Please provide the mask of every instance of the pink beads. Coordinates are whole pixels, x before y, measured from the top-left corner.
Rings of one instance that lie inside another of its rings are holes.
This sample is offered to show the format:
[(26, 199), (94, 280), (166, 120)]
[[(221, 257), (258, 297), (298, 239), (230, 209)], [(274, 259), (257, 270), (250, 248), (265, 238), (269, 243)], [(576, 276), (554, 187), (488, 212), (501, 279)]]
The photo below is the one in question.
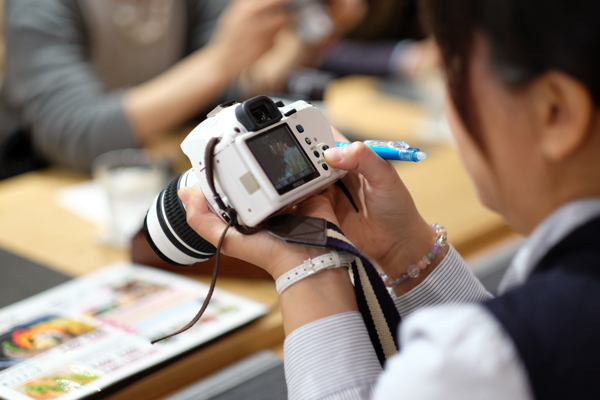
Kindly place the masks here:
[(421, 270), (427, 269), (426, 268), (428, 264), (422, 259), (417, 262), (417, 263), (418, 268)]

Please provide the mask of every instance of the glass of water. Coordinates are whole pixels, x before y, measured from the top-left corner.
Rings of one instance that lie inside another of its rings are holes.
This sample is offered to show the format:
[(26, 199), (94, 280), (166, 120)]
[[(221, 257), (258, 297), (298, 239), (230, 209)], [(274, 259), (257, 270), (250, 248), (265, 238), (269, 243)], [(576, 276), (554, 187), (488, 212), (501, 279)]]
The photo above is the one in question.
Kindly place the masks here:
[(108, 152), (95, 159), (92, 165), (92, 175), (102, 188), (106, 196), (110, 211), (110, 220), (107, 228), (100, 238), (101, 242), (119, 248), (127, 248), (132, 238), (142, 227), (145, 214), (156, 196), (166, 185), (169, 173), (169, 164), (165, 159), (148, 150), (132, 148)]

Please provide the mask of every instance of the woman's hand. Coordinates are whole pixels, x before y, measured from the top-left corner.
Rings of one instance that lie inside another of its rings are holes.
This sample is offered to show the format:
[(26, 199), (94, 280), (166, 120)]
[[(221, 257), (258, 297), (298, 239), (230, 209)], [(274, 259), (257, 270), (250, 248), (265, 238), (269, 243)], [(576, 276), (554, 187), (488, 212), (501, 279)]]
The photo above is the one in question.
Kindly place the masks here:
[[(280, 298), (280, 304), (286, 335), (298, 328), (314, 321), (334, 315), (358, 310), (353, 289), (348, 272), (343, 268), (335, 268), (312, 275), (295, 283), (283, 292)], [(317, 257), (328, 252), (328, 249), (288, 244), (270, 235), (264, 230), (252, 235), (243, 235), (231, 228), (224, 239), (221, 251), (225, 254), (242, 259), (263, 268), (276, 279), (286, 272), (300, 265), (307, 259)], [(183, 188), (178, 193), (181, 200), (185, 204), (188, 224), (203, 238), (216, 246), (226, 225), (218, 216), (210, 211), (202, 193), (190, 188)], [(295, 213), (326, 219), (337, 224), (328, 196), (324, 195), (316, 195), (293, 208)]]
[(240, 73), (251, 65), (273, 45), (273, 40), (279, 30), (291, 22), (292, 18), (286, 7), (290, 0), (232, 0), (219, 19), (217, 27), (209, 43), (152, 79), (131, 88), (126, 92), (124, 103), (125, 111), (137, 138), (143, 143), (147, 143), (170, 132), (209, 106), (239, 77)]
[(376, 261), (387, 271), (400, 264), (406, 268), (417, 261), (423, 256), (435, 237), (434, 231), (418, 212), (411, 196), (392, 165), (378, 156), (365, 144), (358, 142), (348, 146), (330, 149), (325, 152), (326, 161), (332, 166), (349, 171), (343, 181), (353, 195), (355, 201), (359, 204), (360, 212), (356, 213), (348, 200), (340, 190), (329, 190), (325, 193), (329, 196), (342, 230), (359, 250)]
[[(281, 240), (270, 235), (264, 230), (252, 235), (242, 235), (234, 229), (229, 229), (221, 247), (222, 253), (254, 264), (266, 270), (276, 279), (284, 273), (301, 264), (309, 258), (313, 258), (326, 253), (328, 249), (287, 244)], [(204, 195), (200, 192), (190, 188), (182, 188), (178, 193), (186, 208), (187, 222), (200, 236), (216, 246), (226, 226), (225, 222), (208, 208)], [(317, 195), (307, 200), (293, 209), (295, 214), (308, 215), (324, 219), (337, 224), (334, 213), (329, 200), (326, 196)]]
[(335, 36), (341, 36), (352, 30), (354, 28), (364, 19), (368, 10), (368, 4), (363, 0), (329, 0), (328, 5), (330, 10), (330, 14), (336, 28)]
[(291, 0), (233, 0), (220, 17), (217, 27), (209, 44), (213, 48), (217, 49), (222, 56), (223, 66), (231, 70), (232, 79), (237, 77), (242, 71), (249, 67), (268, 50), (272, 47), (277, 33), (285, 26), (292, 22), (292, 16), (288, 10), (288, 6)]

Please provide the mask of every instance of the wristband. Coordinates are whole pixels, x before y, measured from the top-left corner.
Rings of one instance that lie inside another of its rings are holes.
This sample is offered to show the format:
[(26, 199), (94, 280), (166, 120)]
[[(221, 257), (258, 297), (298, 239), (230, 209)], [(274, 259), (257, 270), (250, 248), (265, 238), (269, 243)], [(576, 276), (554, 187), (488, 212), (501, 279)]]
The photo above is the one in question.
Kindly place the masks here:
[(348, 266), (353, 261), (354, 256), (345, 252), (338, 252), (332, 249), (332, 251), (316, 258), (305, 260), (303, 264), (281, 275), (276, 281), (276, 287), (279, 294), (280, 294), (290, 286), (295, 283), (316, 273), (342, 266)]

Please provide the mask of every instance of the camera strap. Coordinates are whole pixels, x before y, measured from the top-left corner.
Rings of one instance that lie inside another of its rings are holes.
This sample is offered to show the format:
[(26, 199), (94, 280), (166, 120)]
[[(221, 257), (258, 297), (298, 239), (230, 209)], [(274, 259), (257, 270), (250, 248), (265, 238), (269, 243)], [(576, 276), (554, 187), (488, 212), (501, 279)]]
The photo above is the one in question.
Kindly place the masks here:
[(211, 191), (213, 198), (218, 206), (228, 217), (233, 222), (231, 226), (232, 226), (240, 233), (247, 235), (253, 234), (261, 230), (263, 228), (252, 228), (245, 226), (239, 224), (237, 220), (237, 214), (235, 210), (229, 206), (225, 205), (217, 191), (214, 182), (213, 157), (214, 153), (214, 149), (220, 141), (220, 137), (213, 137), (208, 141), (205, 151), (205, 171), (208, 185)]
[[(396, 340), (396, 327), (400, 321), (400, 317), (381, 279), (372, 265), (345, 237), (337, 226), (321, 219), (291, 215), (284, 215), (272, 218), (267, 223), (267, 227), (270, 233), (289, 243), (326, 247), (347, 252), (355, 255), (355, 260), (352, 264), (355, 291), (359, 309), (362, 314), (378, 357), (382, 365), (387, 357), (397, 353)], [(217, 245), (213, 274), (208, 292), (200, 309), (196, 315), (187, 325), (175, 332), (151, 342), (153, 344), (184, 332), (194, 326), (201, 318), (209, 304), (216, 284), (220, 261), (221, 247), (227, 232), (233, 225), (239, 233), (248, 235), (261, 231), (262, 227), (251, 228), (239, 225), (236, 211), (225, 204), (216, 190), (214, 179), (213, 160), (215, 148), (221, 138), (213, 137), (208, 142), (205, 151), (205, 172), (209, 188), (213, 198), (220, 210), (226, 214), (228, 218), (227, 225), (222, 234)], [(359, 211), (349, 191), (342, 182), (338, 180), (337, 184), (348, 198), (355, 210)], [(338, 232), (333, 236), (328, 236), (330, 232)], [(314, 226), (319, 221), (320, 230)]]
[[(239, 226), (237, 219), (237, 212), (232, 208), (225, 205), (215, 188), (214, 179), (213, 161), (214, 149), (219, 142), (221, 138), (215, 137), (210, 139), (206, 146), (205, 155), (205, 171), (209, 187), (212, 193), (212, 196), (220, 209), (227, 214), (229, 220), (220, 238), (216, 248), (216, 255), (213, 272), (209, 290), (200, 309), (196, 315), (187, 325), (175, 332), (163, 337), (156, 339), (151, 342), (153, 344), (184, 332), (194, 326), (201, 318), (209, 304), (216, 284), (220, 262), (221, 247), (227, 232), (231, 226)], [(245, 232), (250, 232), (251, 228)]]
[(358, 308), (362, 315), (374, 348), (382, 367), (386, 359), (398, 352), (397, 329), (401, 319), (400, 315), (382, 279), (375, 268), (367, 258), (348, 240), (339, 227), (323, 219), (296, 215), (282, 215), (270, 219), (267, 223), (267, 229), (270, 234), (288, 243), (294, 244), (328, 248), (349, 253), (355, 257), (351, 265), (350, 275), (353, 281)]

